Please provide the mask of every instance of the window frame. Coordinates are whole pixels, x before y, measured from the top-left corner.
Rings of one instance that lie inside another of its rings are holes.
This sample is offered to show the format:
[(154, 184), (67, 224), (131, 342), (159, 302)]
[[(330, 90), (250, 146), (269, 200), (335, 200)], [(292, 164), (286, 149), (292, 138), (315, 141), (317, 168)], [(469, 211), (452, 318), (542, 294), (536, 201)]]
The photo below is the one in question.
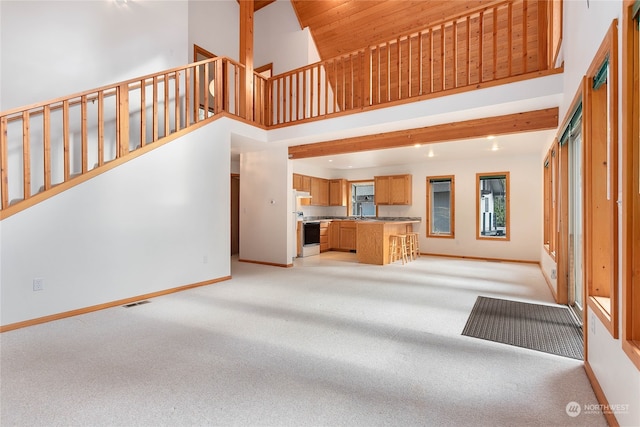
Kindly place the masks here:
[(624, 0), (623, 6), (622, 51), (622, 205), (622, 305), (622, 348), (635, 366), (640, 370), (640, 292), (638, 285), (640, 274), (640, 248), (638, 244), (640, 237), (640, 174), (640, 109), (638, 78), (640, 71), (640, 42), (639, 23), (634, 14), (634, 4), (637, 9), (639, 4), (638, 0)]
[[(426, 206), (427, 218), (426, 237), (431, 238), (442, 238), (455, 239), (455, 175), (441, 175), (439, 176), (430, 176), (426, 177)], [(450, 229), (450, 233), (433, 233), (431, 227), (433, 220), (432, 216), (434, 212), (432, 208), (432, 182), (450, 182), (449, 218)]]
[[(475, 185), (476, 187), (476, 240), (485, 240), (505, 242), (506, 241), (510, 241), (510, 236), (511, 232), (510, 228), (510, 173), (507, 171), (503, 172), (496, 172), (476, 173)], [(481, 235), (480, 205), (481, 199), (481, 188), (480, 183), (482, 179), (496, 178), (499, 177), (505, 177), (505, 234), (501, 236), (485, 236)]]
[[(618, 338), (618, 210), (616, 200), (618, 196), (617, 140), (618, 121), (617, 110), (618, 101), (617, 62), (617, 20), (614, 19), (593, 60), (586, 74), (587, 81), (584, 120), (584, 223), (584, 270), (586, 289), (586, 303), (605, 326), (613, 338)], [(606, 74), (604, 80), (602, 70), (606, 67)]]
[(558, 143), (557, 137), (549, 149), (544, 161), (543, 183), (544, 187), (544, 220), (543, 245), (546, 251), (553, 260), (556, 260), (557, 224), (557, 201), (558, 191), (557, 187), (558, 177), (558, 157), (557, 153)]

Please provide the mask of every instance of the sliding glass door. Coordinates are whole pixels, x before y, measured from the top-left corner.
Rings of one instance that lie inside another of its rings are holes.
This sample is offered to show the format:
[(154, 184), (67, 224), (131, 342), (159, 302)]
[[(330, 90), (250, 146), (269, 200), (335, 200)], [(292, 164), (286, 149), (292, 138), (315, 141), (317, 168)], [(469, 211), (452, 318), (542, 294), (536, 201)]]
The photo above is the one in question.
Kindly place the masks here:
[(582, 134), (581, 130), (582, 120), (581, 112), (571, 121), (567, 144), (568, 148), (568, 232), (568, 259), (569, 263), (568, 270), (568, 305), (573, 308), (579, 319), (582, 319), (582, 313), (584, 304), (583, 285), (583, 262), (584, 258), (583, 247), (583, 185)]

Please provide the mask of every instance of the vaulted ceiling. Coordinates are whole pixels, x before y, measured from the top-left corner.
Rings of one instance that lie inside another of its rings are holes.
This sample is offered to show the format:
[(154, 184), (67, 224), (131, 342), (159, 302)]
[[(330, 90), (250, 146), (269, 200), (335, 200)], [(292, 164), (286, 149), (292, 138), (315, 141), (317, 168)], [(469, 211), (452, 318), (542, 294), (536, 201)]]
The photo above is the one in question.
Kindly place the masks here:
[(360, 48), (388, 41), (408, 33), (422, 29), (445, 19), (454, 17), (495, 2), (486, 0), (324, 0), (291, 0), (292, 4), (302, 28), (309, 27), (322, 60), (352, 52)]

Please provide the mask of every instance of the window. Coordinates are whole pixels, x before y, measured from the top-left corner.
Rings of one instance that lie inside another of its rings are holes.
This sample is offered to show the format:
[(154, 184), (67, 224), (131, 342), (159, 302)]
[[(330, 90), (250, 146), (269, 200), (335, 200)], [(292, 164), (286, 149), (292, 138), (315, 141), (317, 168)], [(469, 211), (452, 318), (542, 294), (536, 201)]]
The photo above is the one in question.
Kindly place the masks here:
[(367, 181), (365, 182), (355, 182), (351, 183), (351, 193), (350, 214), (354, 216), (376, 216), (375, 193), (374, 181)]
[(622, 282), (623, 332), (622, 347), (638, 369), (640, 369), (640, 171), (640, 89), (637, 76), (640, 72), (640, 42), (639, 21), (640, 1), (625, 0), (623, 7), (623, 41), (622, 70), (623, 76), (622, 89), (623, 159), (622, 171), (623, 189), (623, 225), (622, 263), (623, 277)]
[(604, 324), (615, 339), (618, 335), (617, 302), (618, 262), (618, 207), (616, 201), (618, 196), (617, 147), (617, 93), (617, 21), (614, 20), (587, 72), (587, 81), (584, 117), (584, 234), (585, 241), (584, 270), (588, 305)]
[(477, 191), (477, 238), (482, 239), (509, 240), (509, 172), (501, 172), (499, 173), (480, 173), (476, 175)]
[(427, 237), (435, 237), (454, 238), (454, 203), (454, 176), (437, 176), (435, 177), (427, 177)]

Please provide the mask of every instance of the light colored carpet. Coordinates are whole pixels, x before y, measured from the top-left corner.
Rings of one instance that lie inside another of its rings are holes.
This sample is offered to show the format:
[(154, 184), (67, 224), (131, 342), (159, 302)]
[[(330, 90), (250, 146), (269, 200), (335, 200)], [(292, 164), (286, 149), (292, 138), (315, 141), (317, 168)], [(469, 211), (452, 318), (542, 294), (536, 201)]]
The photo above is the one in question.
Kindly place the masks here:
[(183, 425), (298, 426), (426, 426), (437, 425), (500, 426), (607, 425), (602, 415), (582, 414), (574, 419), (566, 414), (566, 405), (573, 400), (581, 405), (597, 403), (580, 361), (460, 335), (478, 295), (552, 304), (551, 295), (537, 266), (531, 265), (425, 257), (406, 265), (368, 266), (355, 263), (355, 254), (329, 253), (298, 260), (295, 267), (288, 269), (232, 262), (233, 280), (153, 299), (150, 303), (128, 308), (120, 307), (0, 334), (0, 426), (174, 426)]

